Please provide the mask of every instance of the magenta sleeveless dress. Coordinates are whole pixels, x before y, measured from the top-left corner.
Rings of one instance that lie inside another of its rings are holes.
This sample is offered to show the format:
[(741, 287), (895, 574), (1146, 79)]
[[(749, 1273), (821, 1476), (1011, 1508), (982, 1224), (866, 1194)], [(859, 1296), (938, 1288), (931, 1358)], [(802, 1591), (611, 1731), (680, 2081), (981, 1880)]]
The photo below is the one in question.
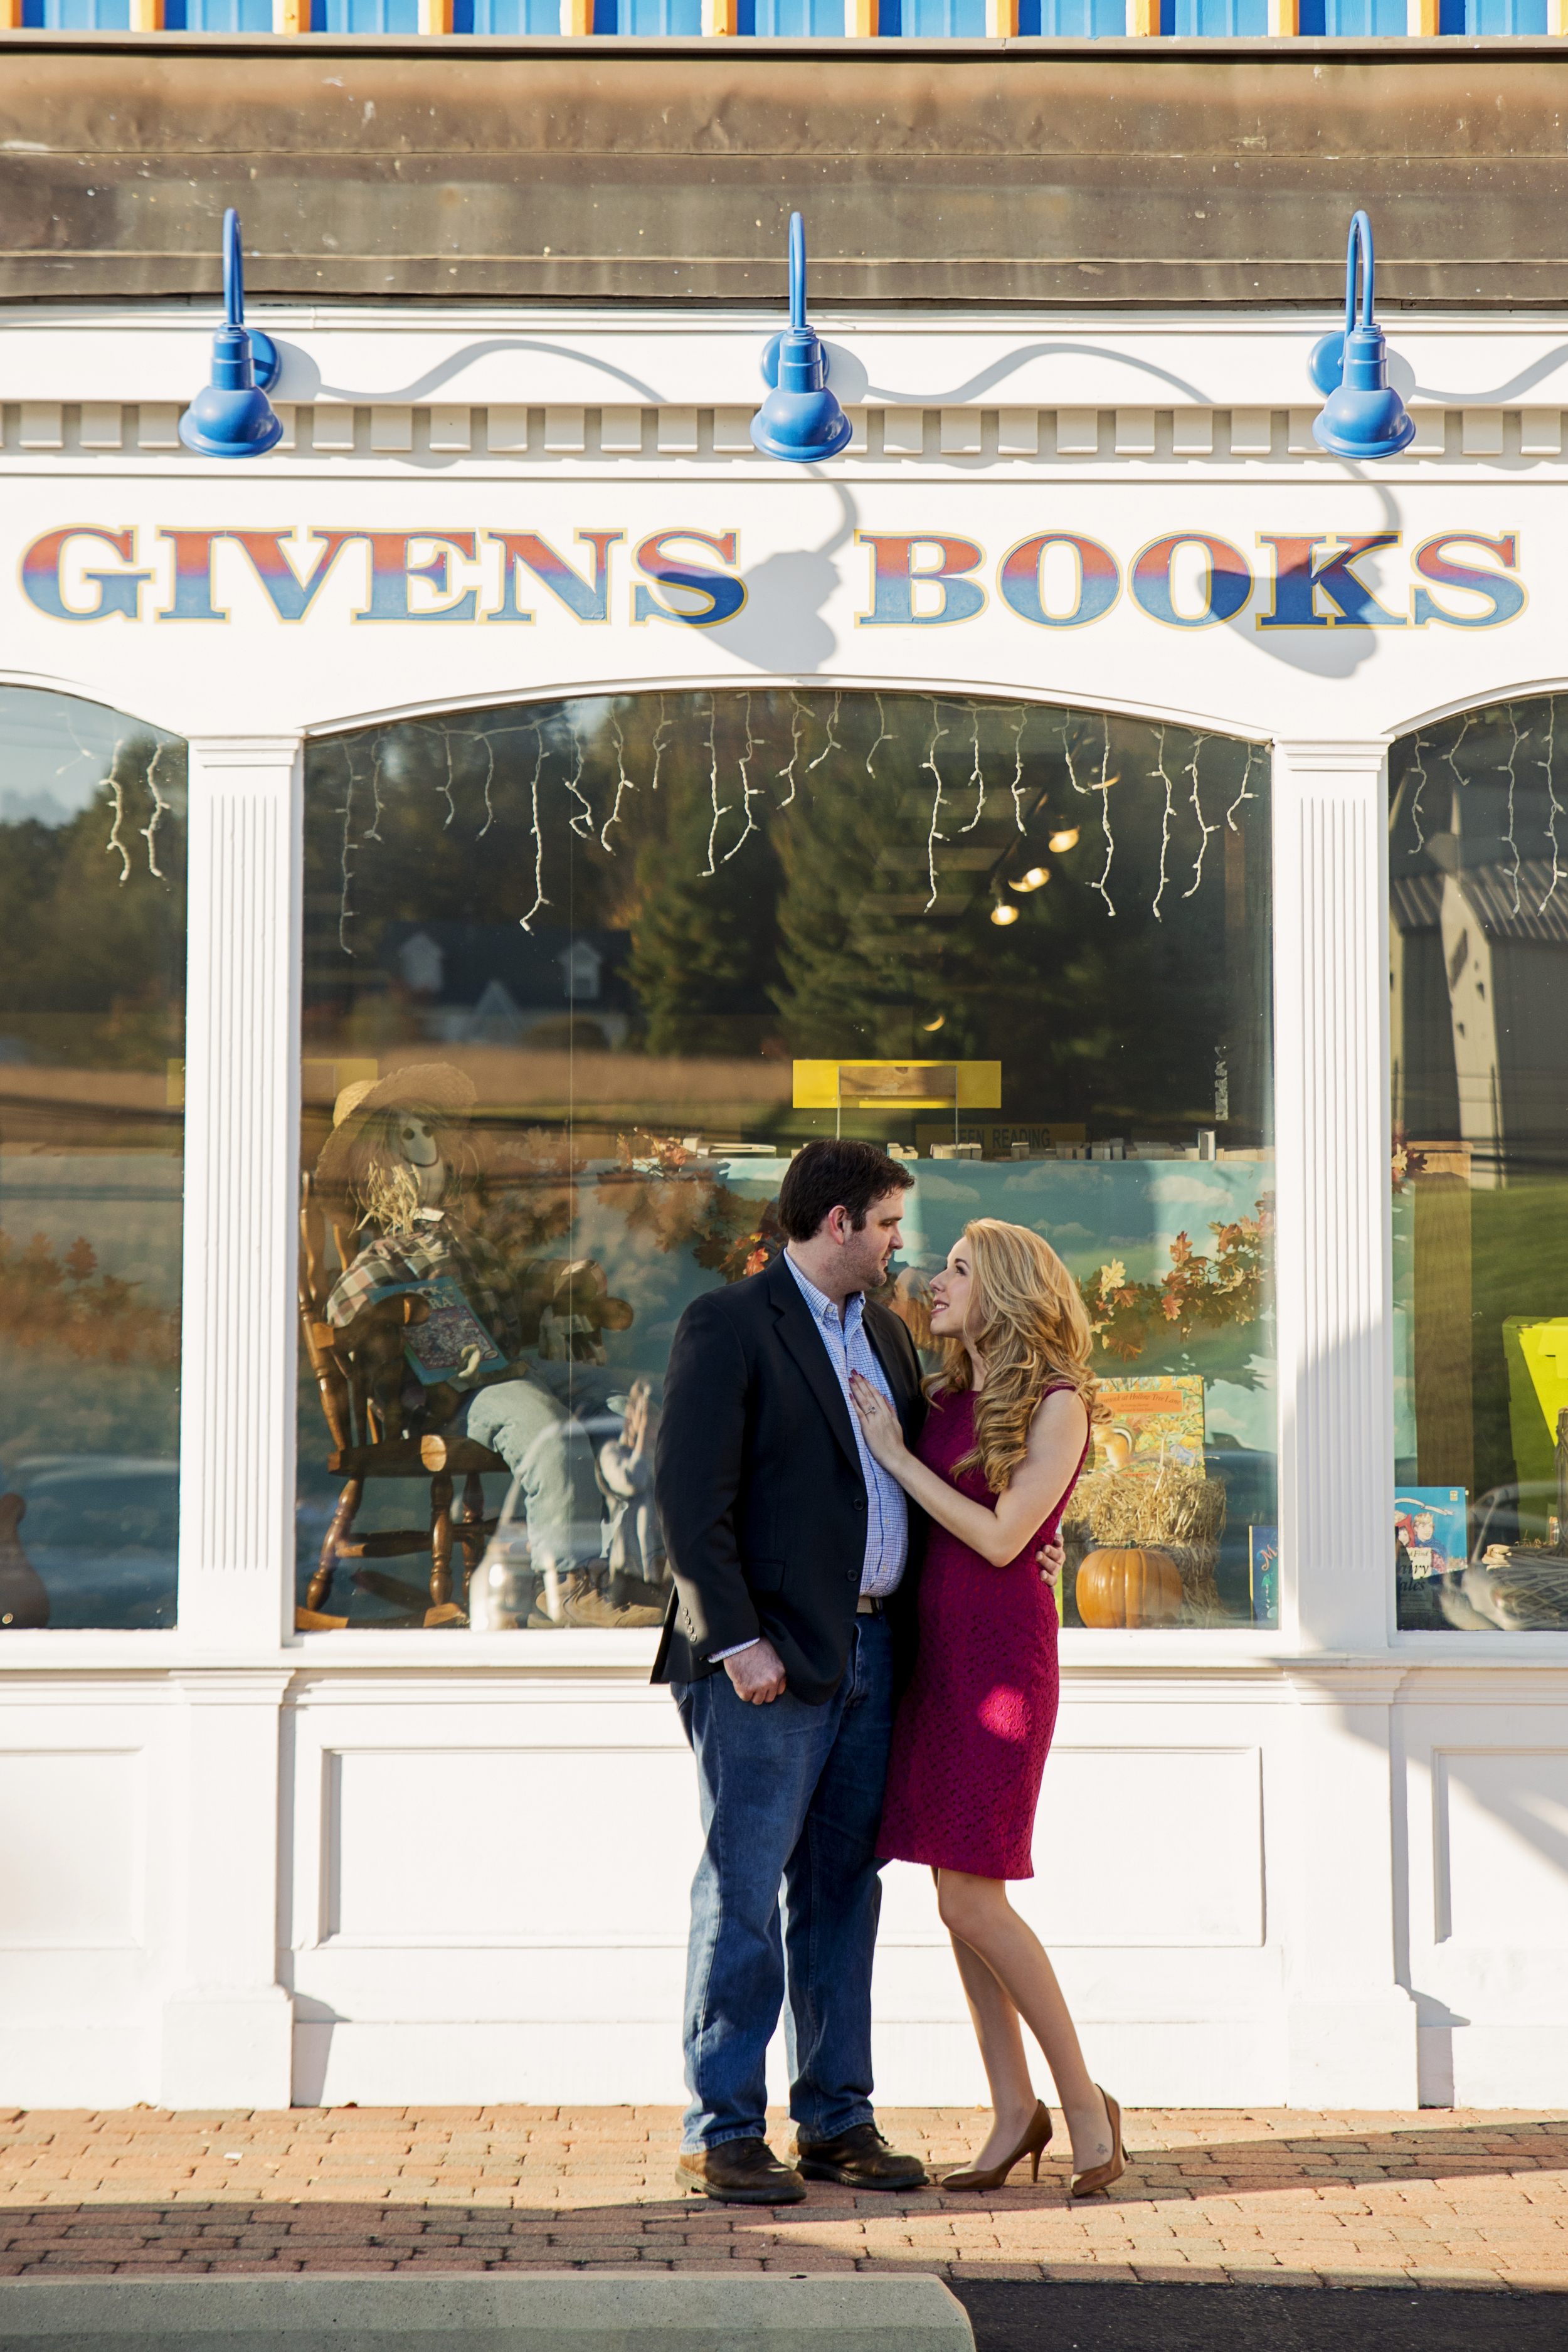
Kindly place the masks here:
[[(1058, 1617), (1050, 1586), (1041, 1575), (1035, 1554), (1055, 1532), (1089, 1449), (1087, 1437), (1083, 1454), (1061, 1502), (1011, 1563), (997, 1568), (933, 1522), (930, 1525), (919, 1596), (920, 1648), (915, 1673), (896, 1718), (878, 1854), (1007, 1881), (1031, 1878), (1034, 1821), (1058, 1704)], [(993, 1507), (996, 1499), (979, 1465), (955, 1475), (953, 1467), (973, 1446), (974, 1399), (968, 1391), (932, 1402), (917, 1451), (920, 1459), (969, 1498)]]

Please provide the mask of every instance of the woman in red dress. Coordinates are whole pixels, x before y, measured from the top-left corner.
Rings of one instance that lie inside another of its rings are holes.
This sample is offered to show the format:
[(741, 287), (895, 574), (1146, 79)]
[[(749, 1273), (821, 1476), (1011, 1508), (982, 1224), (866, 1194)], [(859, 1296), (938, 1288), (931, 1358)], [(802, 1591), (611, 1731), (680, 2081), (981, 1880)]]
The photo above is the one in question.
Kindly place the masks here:
[(1106, 2188), (1124, 2170), (1119, 2105), (1089, 2079), (1071, 2018), (1046, 1950), (1007, 1900), (1005, 1881), (1031, 1877), (1033, 1825), (1058, 1705), (1058, 1609), (1035, 1554), (1054, 1534), (1088, 1454), (1094, 1391), (1089, 1323), (1077, 1288), (1052, 1248), (1030, 1230), (990, 1218), (971, 1222), (931, 1286), (931, 1333), (943, 1343), (943, 1365), (927, 1385), (931, 1405), (916, 1454), (906, 1448), (898, 1419), (870, 1383), (853, 1374), (853, 1397), (871, 1451), (931, 1521), (919, 1598), (920, 1660), (895, 1724), (879, 1853), (931, 1866), (992, 2093), (994, 2126), (973, 2168), (946, 2177), (943, 2188), (994, 2189), (1026, 2155), (1035, 2179), (1052, 2124), (1032, 2084), (1019, 2020), (1027, 2023), (1046, 2055), (1072, 2140), (1075, 2197)]

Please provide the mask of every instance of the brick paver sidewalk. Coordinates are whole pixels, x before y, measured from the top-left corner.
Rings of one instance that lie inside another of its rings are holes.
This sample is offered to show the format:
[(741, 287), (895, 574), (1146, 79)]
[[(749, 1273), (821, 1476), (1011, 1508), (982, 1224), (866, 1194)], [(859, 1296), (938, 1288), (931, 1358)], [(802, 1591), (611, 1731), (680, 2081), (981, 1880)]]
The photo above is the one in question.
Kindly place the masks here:
[[(1130, 2171), (1110, 2197), (1070, 2203), (1064, 2159), (993, 2196), (867, 2196), (814, 2184), (805, 2205), (776, 2210), (723, 2207), (673, 2193), (673, 2108), (301, 2108), (286, 2113), (0, 2111), (0, 2273), (599, 2267), (937, 2271), (951, 2277), (1568, 2289), (1568, 2116), (1487, 2112), (1362, 2113), (1142, 2111), (1126, 2116)], [(984, 2120), (973, 2110), (886, 2111), (889, 2136), (942, 2168), (970, 2154)]]

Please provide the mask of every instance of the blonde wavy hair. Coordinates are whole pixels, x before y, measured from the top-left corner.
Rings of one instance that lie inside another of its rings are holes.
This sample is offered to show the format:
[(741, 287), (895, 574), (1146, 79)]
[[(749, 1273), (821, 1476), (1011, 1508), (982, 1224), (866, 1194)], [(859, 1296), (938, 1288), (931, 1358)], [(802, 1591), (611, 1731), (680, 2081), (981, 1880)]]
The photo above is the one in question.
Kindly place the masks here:
[[(1082, 1400), (1092, 1423), (1097, 1416), (1097, 1385), (1091, 1367), (1092, 1335), (1079, 1288), (1052, 1247), (1032, 1230), (996, 1219), (981, 1218), (964, 1226), (973, 1268), (967, 1333), (984, 1359), (984, 1383), (975, 1405), (975, 1445), (955, 1468), (981, 1467), (993, 1492), (1000, 1495), (1025, 1457), (1030, 1425), (1047, 1382), (1068, 1383)], [(934, 1403), (973, 1388), (973, 1369), (964, 1338), (942, 1338), (942, 1363), (923, 1383)]]

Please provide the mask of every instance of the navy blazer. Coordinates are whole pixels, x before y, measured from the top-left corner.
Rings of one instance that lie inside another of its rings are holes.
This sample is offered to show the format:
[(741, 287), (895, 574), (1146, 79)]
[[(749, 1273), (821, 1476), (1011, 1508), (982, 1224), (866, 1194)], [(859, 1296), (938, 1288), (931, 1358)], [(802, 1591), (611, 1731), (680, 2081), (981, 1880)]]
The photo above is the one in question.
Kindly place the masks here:
[[(765, 1634), (784, 1661), (789, 1691), (810, 1705), (831, 1697), (847, 1666), (865, 1555), (868, 1500), (850, 1412), (824, 1342), (792, 1273), (780, 1256), (757, 1276), (701, 1296), (683, 1314), (672, 1342), (657, 1447), (654, 1490), (675, 1583), (651, 1679), (689, 1683), (713, 1671), (710, 1654)], [(904, 1324), (868, 1299), (864, 1324), (911, 1447), (926, 1415), (918, 1356)], [(909, 1566), (889, 1603), (900, 1686), (913, 1666), (915, 1593), (925, 1522), (910, 1504)]]

